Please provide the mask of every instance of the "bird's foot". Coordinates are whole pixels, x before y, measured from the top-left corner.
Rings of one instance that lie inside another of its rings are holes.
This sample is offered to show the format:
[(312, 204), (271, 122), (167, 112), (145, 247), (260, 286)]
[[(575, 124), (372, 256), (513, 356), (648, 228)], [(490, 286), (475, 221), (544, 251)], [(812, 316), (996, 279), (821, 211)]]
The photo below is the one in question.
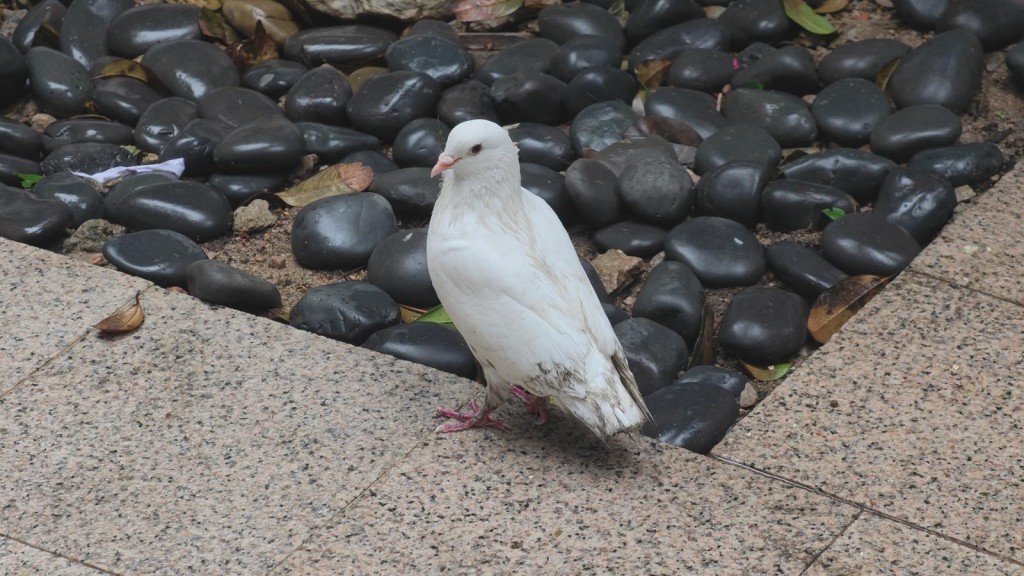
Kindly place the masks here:
[(542, 425), (548, 422), (549, 418), (549, 414), (547, 410), (547, 399), (542, 397), (534, 396), (518, 385), (512, 385), (511, 388), (512, 393), (526, 404), (528, 411), (535, 415), (537, 425)]
[(502, 430), (509, 430), (510, 428), (507, 424), (491, 417), (491, 410), (484, 407), (479, 407), (475, 401), (471, 401), (469, 405), (470, 412), (460, 412), (442, 407), (438, 408), (438, 416), (458, 420), (457, 422), (439, 425), (434, 431), (443, 433), (456, 432), (481, 427), (493, 427)]

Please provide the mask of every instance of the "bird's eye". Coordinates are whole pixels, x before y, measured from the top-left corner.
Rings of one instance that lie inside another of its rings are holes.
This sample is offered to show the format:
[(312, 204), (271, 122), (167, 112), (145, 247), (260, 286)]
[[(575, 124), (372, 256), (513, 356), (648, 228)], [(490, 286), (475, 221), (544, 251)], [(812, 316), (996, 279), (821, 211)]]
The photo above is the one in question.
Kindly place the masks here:
[(473, 146), (469, 151), (473, 154), (478, 154), (482, 149), (482, 144), (478, 144)]

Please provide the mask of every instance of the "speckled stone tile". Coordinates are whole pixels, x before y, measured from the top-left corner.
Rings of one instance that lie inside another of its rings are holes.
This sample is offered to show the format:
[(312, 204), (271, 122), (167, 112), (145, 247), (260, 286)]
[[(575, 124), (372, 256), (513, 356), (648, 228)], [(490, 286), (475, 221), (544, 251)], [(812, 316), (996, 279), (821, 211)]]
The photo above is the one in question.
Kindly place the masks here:
[(43, 250), (0, 238), (0, 323), (0, 397), (28, 374), (87, 332), (91, 326), (131, 301), (134, 294), (150, 285), (147, 281), (107, 269), (89, 265)]
[(817, 352), (725, 437), (713, 453), (820, 489), (912, 523), (1017, 560), (1024, 558), (1024, 445), (1024, 310), (1011, 303), (914, 274), (904, 274), (823, 348)]
[(870, 514), (864, 514), (830, 547), (818, 559), (803, 575), (808, 576), (836, 576), (882, 574), (897, 576), (930, 576), (942, 574), (957, 575), (988, 575), (1021, 576), (1024, 570), (1020, 565), (1009, 562), (910, 527)]
[(7, 538), (0, 537), (0, 574), (7, 576), (102, 576), (108, 574), (79, 563), (63, 558)]
[(614, 437), (606, 447), (561, 415), (537, 428), (518, 406), (501, 412), (514, 431), (477, 430), (430, 437), (397, 468), (285, 561), (274, 574), (278, 576), (352, 574), (657, 574), (798, 574), (855, 516), (857, 509), (821, 496), (645, 438)]
[(184, 295), (151, 289), (142, 296), (147, 321), (138, 331), (111, 339), (94, 334), (40, 370), (0, 400), (0, 532), (114, 572), (157, 574), (263, 574), (394, 464), (436, 426), (435, 406), (462, 404), (480, 389), (476, 384), (235, 311), (213, 308)]
[(1017, 169), (1006, 174), (996, 185), (977, 199), (976, 204), (957, 214), (954, 219), (930, 245), (912, 263), (910, 269), (943, 278), (955, 284), (968, 287), (1019, 303), (1024, 303), (1024, 245), (1024, 166), (1019, 164)]

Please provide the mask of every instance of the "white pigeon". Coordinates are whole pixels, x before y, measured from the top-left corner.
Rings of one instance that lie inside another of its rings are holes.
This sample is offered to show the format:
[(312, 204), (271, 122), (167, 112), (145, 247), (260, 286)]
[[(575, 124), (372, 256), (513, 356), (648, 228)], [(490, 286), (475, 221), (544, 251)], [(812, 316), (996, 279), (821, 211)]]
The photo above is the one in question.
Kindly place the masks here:
[(441, 408), (438, 414), (461, 421), (438, 427), (438, 431), (448, 432), (483, 426), (506, 427), (489, 415), (513, 393), (527, 401), (543, 422), (545, 398), (580, 420), (602, 440), (617, 433), (638, 428), (650, 417), (620, 344), (560, 220), (543, 200), (522, 188), (517, 148), (504, 128), (485, 120), (470, 120), (455, 126), (431, 174), (443, 173), (442, 189), (429, 225), (427, 248), (429, 274), (439, 299), (481, 365), (487, 384), (486, 403), (467, 414)]

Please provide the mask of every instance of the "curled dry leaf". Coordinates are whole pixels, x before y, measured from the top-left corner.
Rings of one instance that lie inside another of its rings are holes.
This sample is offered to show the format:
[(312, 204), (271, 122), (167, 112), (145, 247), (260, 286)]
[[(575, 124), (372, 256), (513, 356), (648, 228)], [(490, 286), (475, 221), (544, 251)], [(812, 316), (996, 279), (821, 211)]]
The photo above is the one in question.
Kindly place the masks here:
[(202, 34), (207, 37), (217, 39), (227, 45), (237, 42), (239, 39), (239, 35), (229, 23), (220, 11), (216, 11), (203, 7), (200, 12), (199, 27)]
[(759, 366), (747, 363), (741, 360), (740, 363), (743, 367), (751, 376), (757, 380), (766, 382), (778, 380), (782, 378), (789, 372), (792, 367), (792, 363), (782, 363), (766, 366)]
[(120, 76), (124, 76), (136, 79), (148, 84), (150, 81), (151, 75), (146, 67), (138, 62), (128, 59), (120, 59), (112, 62), (103, 67), (95, 78), (99, 79), (104, 78)]
[(671, 60), (665, 58), (648, 60), (640, 63), (636, 66), (635, 75), (644, 90), (651, 90), (660, 86), (671, 66)]
[(837, 12), (844, 9), (849, 4), (849, 0), (826, 0), (813, 10), (819, 14), (824, 14)]
[(713, 330), (714, 332), (714, 315), (709, 304), (705, 300), (701, 314), (701, 327), (699, 332), (689, 359), (689, 367), (714, 363)]
[(851, 318), (890, 281), (891, 277), (884, 277), (872, 275), (859, 275), (845, 278), (820, 295), (813, 304), (807, 322), (807, 328), (814, 340), (823, 344)]
[(121, 309), (99, 322), (94, 327), (104, 333), (109, 334), (119, 334), (133, 331), (143, 324), (144, 320), (144, 315), (140, 300), (140, 295), (136, 293), (135, 302)]
[(399, 305), (400, 309), (401, 321), (403, 323), (410, 323), (415, 321), (426, 313), (426, 310), (421, 309), (404, 305)]
[(236, 65), (242, 69), (246, 69), (258, 63), (269, 60), (277, 59), (279, 55), (277, 45), (274, 40), (266, 31), (262, 20), (258, 20), (255, 25), (255, 29), (252, 37), (232, 44), (228, 48), (228, 53)]
[(347, 164), (341, 163), (333, 165), (288, 189), (274, 194), (280, 199), (291, 206), (300, 207), (305, 206), (316, 200), (330, 196), (360, 192), (367, 189), (373, 179), (373, 170), (360, 162)]
[(471, 22), (495, 19), (503, 17), (513, 13), (523, 5), (523, 0), (462, 0), (456, 4), (452, 10), (457, 20), (464, 22)]

